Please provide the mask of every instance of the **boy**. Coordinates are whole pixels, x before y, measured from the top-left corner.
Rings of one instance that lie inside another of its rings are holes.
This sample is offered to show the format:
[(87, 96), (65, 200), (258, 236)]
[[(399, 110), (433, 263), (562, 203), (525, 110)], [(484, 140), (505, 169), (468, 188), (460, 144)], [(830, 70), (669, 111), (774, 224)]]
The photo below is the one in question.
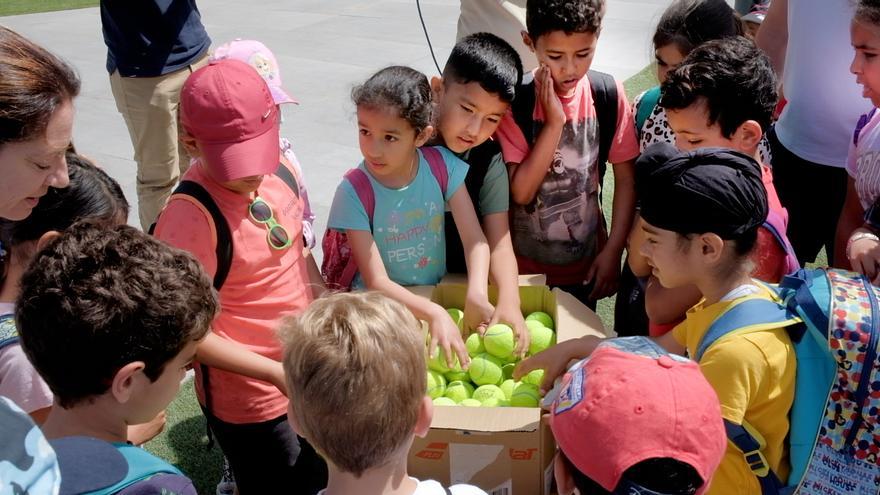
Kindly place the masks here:
[[(556, 483), (561, 495), (572, 494), (576, 488), (580, 494), (637, 493), (693, 495), (704, 492), (725, 451), (727, 442), (717, 396), (694, 361), (670, 354), (645, 337), (630, 337), (605, 341), (587, 358), (571, 368), (560, 385), (557, 397), (553, 403), (551, 426), (560, 451), (555, 460)], [(613, 445), (613, 448), (595, 448), (596, 445)]]
[[(687, 319), (656, 341), (669, 352), (693, 356), (718, 396), (726, 426), (751, 428), (764, 443), (760, 451), (762, 460), (782, 484), (787, 479), (789, 468), (786, 438), (789, 429), (788, 414), (793, 400), (796, 366), (794, 348), (785, 327), (793, 322), (770, 323), (747, 333), (729, 334), (704, 350), (700, 344), (715, 320), (747, 297), (780, 303), (768, 289), (751, 278), (749, 253), (757, 240), (757, 232), (767, 214), (767, 195), (757, 163), (750, 157), (739, 152), (714, 148), (681, 153), (668, 144), (662, 143), (650, 147), (637, 162), (638, 191), (646, 240), (641, 249), (659, 283), (668, 288), (694, 285), (704, 298), (687, 312)], [(715, 494), (761, 494), (761, 486), (754, 472), (743, 453), (730, 442), (708, 493)], [(519, 376), (531, 369), (546, 369), (544, 389), (562, 370), (569, 358), (588, 356), (600, 340), (594, 337), (587, 337), (557, 345), (521, 364), (514, 375)]]
[[(221, 310), (204, 342), (199, 347), (196, 389), (211, 431), (217, 438), (229, 462), (241, 494), (270, 493), (282, 485), (297, 489), (296, 493), (313, 494), (325, 484), (324, 464), (306, 443), (299, 442), (286, 421), (287, 399), (280, 360), (281, 346), (274, 331), (279, 318), (302, 311), (313, 299), (309, 286), (309, 273), (319, 273), (310, 258), (303, 258), (302, 214), (303, 204), (298, 187), (299, 177), (279, 150), (278, 108), (266, 83), (252, 66), (238, 60), (217, 60), (192, 74), (181, 92), (182, 141), (195, 159), (183, 179), (200, 186), (214, 207), (208, 208), (205, 201), (180, 193), (173, 195), (158, 219), (155, 236), (194, 254), (213, 278), (221, 299)], [(221, 262), (222, 248), (228, 249), (225, 266)], [(228, 238), (223, 242), (220, 229), (225, 226)]]
[[(433, 77), (431, 82), (435, 107), (435, 139), (429, 144), (446, 146), (470, 165), (465, 183), (488, 242), (491, 256), (490, 273), (498, 288), (498, 300), (491, 325), (500, 320), (513, 326), (517, 337), (517, 351), (528, 350), (529, 338), (520, 308), (516, 260), (510, 237), (508, 212), (509, 200), (509, 180), (500, 149), (490, 138), (510, 106), (522, 78), (522, 69), (516, 51), (502, 39), (490, 33), (477, 33), (465, 37), (456, 43), (445, 66), (442, 77)], [(445, 223), (447, 272), (464, 274), (467, 270), (461, 239), (451, 213), (447, 212)]]
[[(593, 307), (597, 299), (613, 294), (620, 271), (620, 260), (633, 215), (635, 202), (632, 166), (638, 150), (632, 113), (621, 85), (616, 82), (616, 124), (599, 130), (599, 120), (588, 73), (593, 58), (604, 12), (604, 0), (530, 0), (527, 4), (527, 31), (522, 38), (536, 55), (541, 66), (534, 74), (534, 84), (519, 88), (513, 110), (503, 119), (497, 133), (511, 180), (513, 243), (521, 273), (546, 273), (549, 283), (570, 292)], [(604, 163), (600, 163), (601, 137), (613, 133), (607, 158), (614, 164), (615, 188), (612, 229), (606, 239), (603, 216), (598, 194), (602, 184), (599, 169), (604, 170)], [(534, 92), (534, 99), (527, 98), (519, 92)], [(533, 108), (518, 108), (524, 105), (533, 100)]]
[(291, 398), (289, 417), (294, 429), (310, 441), (329, 464), (329, 481), (323, 495), (359, 494), (368, 495), (486, 495), (481, 489), (467, 485), (456, 485), (447, 490), (434, 481), (420, 481), (407, 476), (407, 456), (415, 435), (424, 436), (430, 427), (433, 411), (431, 399), (425, 394), (426, 386), (424, 339), (420, 324), (403, 305), (377, 292), (338, 293), (315, 301), (301, 317), (286, 320), (280, 332), (285, 348), (283, 362)]
[[(173, 400), (202, 340), (207, 333), (218, 308), (216, 294), (196, 259), (129, 226), (105, 227), (87, 222), (74, 225), (40, 252), (22, 279), (16, 314), (23, 349), (54, 394), (54, 404), (42, 429), (58, 454), (63, 494), (103, 489), (108, 493), (151, 493), (196, 494), (191, 482), (174, 467), (127, 443), (127, 426), (150, 421)], [(146, 463), (156, 466), (152, 470), (142, 469)]]

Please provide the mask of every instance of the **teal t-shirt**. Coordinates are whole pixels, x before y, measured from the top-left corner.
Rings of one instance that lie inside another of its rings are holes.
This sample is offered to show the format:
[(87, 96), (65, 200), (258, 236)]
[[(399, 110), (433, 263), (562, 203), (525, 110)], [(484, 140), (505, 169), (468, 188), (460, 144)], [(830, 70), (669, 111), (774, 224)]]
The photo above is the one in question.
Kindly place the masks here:
[[(439, 184), (424, 157), (420, 154), (419, 167), (415, 177), (411, 183), (399, 189), (387, 188), (374, 179), (369, 173), (362, 162), (358, 167), (367, 172), (375, 197), (375, 205), (372, 234), (390, 279), (401, 285), (435, 285), (446, 272), (444, 214), (446, 203), (462, 185), (469, 166), (445, 148), (438, 147), (448, 170), (447, 192), (444, 198)], [(337, 188), (328, 218), (328, 228), (339, 230), (359, 230), (370, 231), (370, 222), (366, 211), (349, 180), (343, 180)], [(356, 289), (365, 286), (359, 274), (352, 283)]]

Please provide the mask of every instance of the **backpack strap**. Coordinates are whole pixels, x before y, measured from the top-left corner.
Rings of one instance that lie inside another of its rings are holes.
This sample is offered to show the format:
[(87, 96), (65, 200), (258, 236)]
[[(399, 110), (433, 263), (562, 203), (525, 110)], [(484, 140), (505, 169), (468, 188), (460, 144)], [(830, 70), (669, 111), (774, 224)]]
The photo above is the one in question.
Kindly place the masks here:
[(769, 211), (768, 216), (762, 226), (771, 233), (785, 254), (786, 259), (785, 272), (786, 275), (793, 273), (800, 269), (800, 265), (792, 245), (785, 234), (784, 222), (781, 216), (775, 211)]
[(774, 329), (799, 323), (800, 319), (790, 313), (786, 306), (780, 302), (771, 301), (759, 296), (749, 296), (734, 304), (714, 320), (700, 341), (693, 357), (698, 363), (704, 354), (714, 343), (732, 333), (743, 334)]
[(762, 443), (749, 431), (751, 427), (747, 423), (737, 424), (725, 419), (723, 421), (728, 439), (742, 452), (747, 464), (760, 483), (762, 495), (779, 495), (784, 485), (770, 467), (762, 451)]
[(370, 230), (372, 231), (373, 218), (375, 209), (375, 194), (368, 176), (366, 172), (358, 168), (353, 168), (346, 172), (344, 177), (352, 186), (366, 212), (370, 226)]
[(609, 153), (617, 129), (618, 111), (618, 94), (616, 80), (610, 75), (602, 72), (590, 70), (588, 76), (597, 117), (599, 132), (599, 154), (598, 158), (599, 170), (600, 200), (601, 205), (601, 186), (603, 182)]
[(432, 173), (439, 185), (445, 202), (446, 195), (448, 188), (448, 171), (445, 160), (437, 147), (424, 147), (419, 149), (420, 152), (427, 162)]
[(275, 172), (275, 175), (279, 177), (298, 198), (300, 197), (300, 189), (296, 178), (291, 170), (282, 162), (280, 162), (278, 167)]
[(511, 106), (511, 113), (515, 122), (523, 134), (530, 148), (534, 143), (536, 137), (534, 133), (534, 122), (533, 115), (536, 102), (535, 85), (534, 80), (519, 86), (516, 90), (516, 95)]
[(639, 101), (636, 114), (636, 131), (640, 134), (645, 123), (659, 102), (661, 94), (660, 86), (659, 85), (649, 89), (644, 93)]

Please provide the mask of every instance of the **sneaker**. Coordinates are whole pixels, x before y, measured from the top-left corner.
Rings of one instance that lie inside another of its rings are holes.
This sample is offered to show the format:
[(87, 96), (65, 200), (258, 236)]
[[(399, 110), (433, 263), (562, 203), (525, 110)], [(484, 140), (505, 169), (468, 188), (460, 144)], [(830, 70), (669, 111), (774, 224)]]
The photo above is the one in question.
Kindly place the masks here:
[(224, 455), (223, 462), (222, 477), (216, 488), (216, 495), (235, 495), (237, 492), (236, 485), (232, 471), (225, 456)]

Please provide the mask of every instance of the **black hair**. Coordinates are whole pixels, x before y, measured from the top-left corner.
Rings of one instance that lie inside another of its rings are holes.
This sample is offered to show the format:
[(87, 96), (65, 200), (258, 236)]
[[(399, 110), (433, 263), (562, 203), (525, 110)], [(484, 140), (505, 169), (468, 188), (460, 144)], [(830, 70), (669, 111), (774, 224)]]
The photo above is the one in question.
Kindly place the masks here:
[(576, 33), (598, 33), (605, 11), (605, 0), (528, 0), (526, 6), (526, 24), (528, 33), (534, 42), (542, 36), (554, 31), (562, 31), (568, 35)]
[(728, 138), (747, 120), (753, 120), (759, 123), (764, 132), (769, 128), (777, 101), (776, 78), (767, 56), (749, 39), (739, 36), (706, 42), (694, 49), (677, 68), (671, 71), (662, 85), (662, 96), (659, 103), (665, 109), (683, 109), (703, 101), (708, 110), (709, 125), (720, 124), (722, 135)]
[(22, 346), (28, 358), (49, 386), (61, 407), (70, 408), (107, 392), (118, 370), (130, 362), (141, 361), (145, 363), (144, 373), (152, 382), (157, 380), (169, 362), (177, 356), (186, 345), (205, 336), (219, 306), (211, 281), (194, 257), (130, 226), (118, 225), (112, 227), (84, 220), (74, 225), (40, 251), (22, 278), (15, 314)]
[[(621, 479), (654, 491), (668, 495), (694, 495), (704, 483), (694, 466), (672, 458), (651, 458), (640, 462), (632, 466), (623, 473)], [(560, 452), (562, 460), (566, 463), (575, 485), (581, 495), (609, 495), (613, 492), (607, 490), (578, 470), (564, 454)]]
[(652, 40), (655, 48), (660, 48), (674, 43), (685, 56), (696, 47), (707, 41), (744, 34), (742, 24), (734, 9), (730, 7), (725, 0), (675, 0), (664, 12), (659, 22)]
[(880, 0), (859, 0), (854, 16), (854, 19), (858, 21), (867, 23), (876, 26), (880, 26)]
[[(62, 232), (79, 220), (90, 219), (111, 224), (126, 222), (129, 211), (129, 205), (119, 184), (104, 171), (70, 149), (65, 156), (68, 165), (69, 185), (64, 189), (49, 188), (47, 194), (40, 198), (38, 204), (27, 218), (16, 221), (0, 219), (0, 242), (6, 252), (0, 255), (0, 288), (5, 282), (6, 263), (13, 251), (17, 251), (25, 243), (39, 240), (45, 233), (52, 231)], [(16, 254), (29, 257), (27, 253)]]
[(481, 32), (466, 36), (455, 44), (443, 70), (443, 80), (461, 84), (476, 82), (488, 93), (495, 94), (504, 102), (511, 103), (515, 96), (516, 88), (521, 83), (523, 75), (522, 63), (516, 50), (501, 38), (490, 33)]
[(367, 81), (352, 90), (352, 99), (357, 107), (384, 109), (393, 108), (397, 110), (400, 117), (407, 121), (418, 133), (431, 124), (432, 118), (432, 110), (431, 89), (427, 77), (419, 71), (405, 66), (389, 66), (372, 75)]
[[(732, 243), (734, 252), (736, 258), (741, 259), (749, 256), (757, 243), (758, 233), (760, 226), (757, 226), (729, 239), (725, 239), (725, 243)], [(693, 233), (687, 234), (676, 232), (679, 242), (679, 248), (686, 249), (689, 245), (686, 241), (693, 240), (698, 234)]]

